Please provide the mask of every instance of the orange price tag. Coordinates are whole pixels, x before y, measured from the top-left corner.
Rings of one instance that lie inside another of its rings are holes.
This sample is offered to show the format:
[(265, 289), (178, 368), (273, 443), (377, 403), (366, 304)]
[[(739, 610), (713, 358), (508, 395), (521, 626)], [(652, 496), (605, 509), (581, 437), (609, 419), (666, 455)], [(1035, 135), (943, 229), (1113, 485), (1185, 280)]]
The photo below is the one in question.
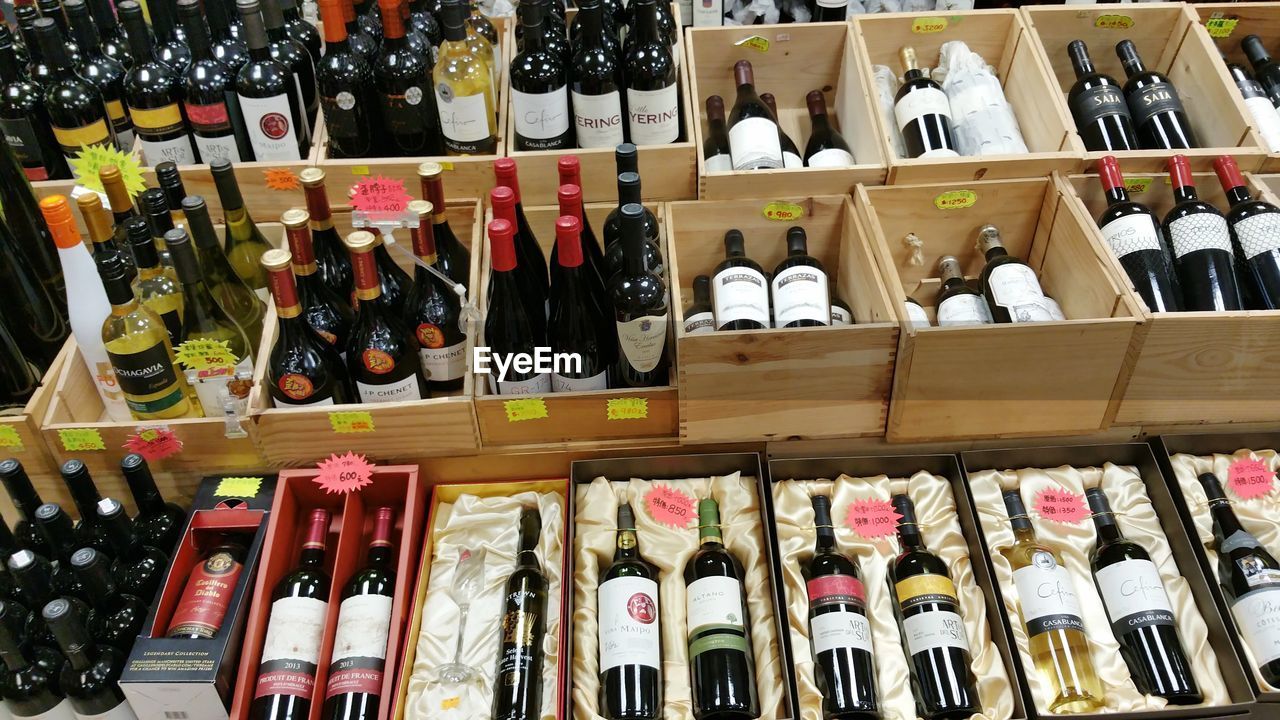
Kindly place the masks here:
[(264, 170), (265, 184), (268, 189), (279, 191), (289, 191), (298, 190), (301, 186), (298, 176), (291, 170), (282, 168), (273, 168)]

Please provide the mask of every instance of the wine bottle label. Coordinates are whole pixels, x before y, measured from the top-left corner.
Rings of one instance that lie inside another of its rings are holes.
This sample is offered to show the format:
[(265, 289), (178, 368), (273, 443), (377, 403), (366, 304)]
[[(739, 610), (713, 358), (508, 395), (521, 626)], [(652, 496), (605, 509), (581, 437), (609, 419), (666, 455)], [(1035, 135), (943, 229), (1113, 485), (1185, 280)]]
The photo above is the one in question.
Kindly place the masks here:
[(195, 143), (200, 154), (202, 162), (209, 164), (222, 160), (226, 160), (235, 163), (241, 161), (239, 150), (232, 132), (232, 122), (226, 105), (223, 101), (205, 105), (184, 104), (192, 124)]
[(376, 384), (360, 381), (356, 382), (357, 388), (361, 402), (366, 403), (382, 403), (421, 399), (421, 395), (417, 373), (412, 373), (403, 379), (383, 384)]
[(934, 148), (923, 153), (917, 157), (922, 159), (943, 158), (959, 157), (959, 153), (952, 149), (948, 148)]
[(631, 142), (639, 146), (669, 144), (677, 141), (679, 134), (679, 114), (678, 85), (674, 84), (657, 90), (640, 90), (627, 88), (628, 115), (631, 138)]
[(700, 632), (724, 629), (744, 631), (743, 602), (742, 587), (738, 579), (722, 576), (700, 578), (688, 585), (686, 592), (686, 622), (687, 636), (691, 637)]
[(321, 399), (305, 402), (289, 402), (274, 396), (272, 397), (273, 407), (295, 407), (301, 405), (316, 407), (329, 406), (335, 405), (334, 397), (328, 396)]
[(719, 172), (732, 171), (734, 168), (731, 154), (720, 153), (705, 159), (706, 168), (708, 172)]
[[(174, 103), (165, 107), (148, 109), (132, 108), (132, 117), (143, 153), (144, 163), (153, 166), (165, 161), (171, 161), (181, 166), (195, 164), (195, 153), (189, 136), (185, 130), (185, 125), (178, 104)], [(164, 139), (160, 136), (181, 133), (176, 137)]]
[(436, 90), (438, 112), (446, 148), (452, 153), (477, 154), (492, 149), (493, 138), (490, 134), (489, 124), (492, 120), (492, 113), (484, 93), (464, 96), (455, 95), (452, 88), (444, 83), (438, 83)]
[(52, 127), (55, 138), (62, 148), (65, 155), (70, 158), (76, 158), (83, 146), (102, 145), (110, 145), (110, 134), (106, 119), (102, 118), (81, 127), (70, 128)]
[(1234, 230), (1245, 258), (1250, 260), (1259, 255), (1280, 249), (1280, 212), (1264, 212), (1244, 219), (1234, 224)]
[(799, 155), (789, 151), (783, 151), (783, 167), (786, 169), (793, 169), (806, 167), (803, 160)]
[(783, 167), (783, 158), (777, 125), (770, 119), (758, 117), (749, 117), (739, 121), (729, 128), (728, 133), (733, 169), (739, 171), (761, 169), (775, 169)]
[(247, 355), (232, 369), (221, 368), (215, 369), (216, 375), (201, 376), (195, 384), (196, 392), (207, 417), (221, 416), (224, 405), (224, 397), (234, 396), (238, 398), (247, 396), (248, 389), (242, 386), (246, 384), (238, 381), (233, 382), (235, 376), (244, 373), (252, 374), (253, 368), (251, 360)]
[(238, 98), (256, 161), (301, 161), (298, 142), (298, 129), (294, 126), (287, 92), (267, 98), (253, 98), (239, 95)]
[(4, 132), (5, 139), (22, 165), (29, 180), (38, 181), (48, 179), (47, 162), (43, 154), (34, 126), (27, 117), (19, 118), (0, 118), (0, 130)]
[[(1229, 554), (1240, 548), (1248, 548), (1252, 549), (1262, 547), (1257, 539), (1251, 534), (1241, 529), (1236, 531), (1222, 541), (1218, 548), (1218, 554)], [(1280, 572), (1266, 568), (1255, 563), (1251, 558), (1247, 556), (1236, 562), (1251, 588), (1255, 585), (1255, 579), (1261, 579), (1266, 582), (1271, 582), (1271, 574)]]
[(928, 573), (906, 577), (894, 584), (894, 593), (902, 611), (910, 610), (921, 605), (946, 603), (958, 607), (957, 591), (951, 579), (945, 575)]
[(628, 321), (616, 321), (619, 345), (629, 365), (637, 371), (642, 373), (651, 371), (656, 368), (665, 355), (665, 344), (667, 333), (668, 315), (659, 315), (644, 316)]
[(865, 587), (860, 579), (847, 575), (826, 575), (817, 577), (807, 581), (806, 588), (811, 609), (834, 604), (852, 604), (859, 607), (865, 607)]
[(847, 648), (872, 653), (871, 628), (866, 617), (863, 613), (848, 611), (836, 611), (811, 616), (809, 622), (811, 642), (815, 656), (826, 651)]
[(526, 380), (510, 380), (496, 381), (493, 375), (489, 375), (489, 382), (490, 392), (500, 395), (527, 395), (544, 394), (552, 392), (551, 374), (543, 373)]
[(552, 392), (573, 392), (603, 390), (607, 388), (607, 371), (603, 371), (593, 376), (585, 378), (570, 378), (555, 373), (551, 375)]
[(1185, 112), (1177, 91), (1172, 84), (1164, 82), (1158, 82), (1139, 90), (1130, 98), (1130, 107), (1135, 125), (1140, 127), (1156, 115), (1163, 112)]
[(170, 339), (171, 345), (175, 346), (180, 343), (182, 319), (180, 313), (177, 309), (161, 310), (155, 307), (152, 307), (151, 302), (144, 302), (143, 304), (151, 307), (160, 317), (164, 324)]
[(347, 693), (365, 693), (380, 696), (382, 689), (385, 660), (390, 628), (393, 598), (384, 594), (350, 596), (341, 602), (330, 665), (325, 698)]
[(277, 387), (286, 398), (285, 400), (275, 399), (276, 405), (320, 405), (333, 404), (332, 396), (316, 396), (316, 387), (310, 378), (305, 375), (297, 373), (286, 373), (276, 380)]
[(114, 369), (116, 378), (125, 395), (127, 406), (136, 413), (147, 414), (160, 412), (178, 404), (185, 398), (168, 347), (162, 342), (142, 351), (131, 353), (116, 353), (108, 349), (107, 354)]
[(684, 327), (684, 331), (686, 335), (690, 335), (714, 332), (715, 328), (715, 322), (713, 313), (709, 311), (703, 311), (686, 317)]
[(1246, 644), (1253, 655), (1256, 665), (1265, 665), (1280, 659), (1280, 583), (1248, 592), (1236, 599), (1231, 608), (1232, 615)]
[(178, 605), (171, 619), (166, 635), (171, 637), (197, 635), (203, 638), (212, 638), (217, 634), (223, 623), (243, 567), (230, 553), (221, 551), (212, 554), (192, 572), (188, 578)]
[(762, 273), (752, 268), (744, 267), (730, 267), (721, 271), (714, 276), (712, 284), (713, 294), (713, 306), (718, 327), (722, 328), (728, 323), (739, 320), (752, 320), (760, 323), (765, 327), (770, 327), (770, 317), (768, 284)]
[(1101, 233), (1115, 256), (1119, 258), (1135, 252), (1162, 249), (1159, 229), (1153, 216), (1144, 213), (1123, 216), (1109, 222), (1101, 228)]
[(323, 112), (327, 133), (339, 137), (359, 137), (361, 133), (358, 113), (356, 109), (357, 100), (354, 94), (344, 90), (333, 96), (321, 95), (319, 99)]
[(63, 698), (57, 704), (45, 711), (27, 714), (22, 700), (12, 699), (6, 700), (5, 704), (12, 717), (27, 720), (75, 720), (77, 715), (71, 705), (70, 700)]
[(1075, 630), (1083, 632), (1084, 628), (1079, 600), (1072, 587), (1069, 575), (1050, 552), (1038, 550), (1032, 556), (1030, 565), (1014, 571), (1014, 579), (1025, 626), (1029, 634), (1033, 636), (1056, 630)]
[(128, 702), (122, 699), (118, 705), (102, 713), (90, 714), (83, 713), (76, 711), (72, 713), (77, 720), (138, 720), (136, 715)]
[(992, 302), (1007, 309), (1013, 322), (1037, 322), (1050, 321), (1053, 317), (1051, 313), (1040, 301), (1045, 297), (1035, 273), (1029, 266), (1021, 263), (1006, 263), (995, 268), (988, 276), (988, 290)]
[(657, 669), (661, 667), (658, 583), (650, 579), (638, 577), (617, 577), (606, 581), (599, 586), (597, 612), (599, 623), (599, 672), (626, 665), (640, 665)]
[[(831, 307), (831, 323), (833, 326), (840, 325), (853, 325), (853, 320), (852, 316), (849, 311), (842, 307), (832, 304)], [(928, 319), (925, 315), (923, 323), (928, 324)], [(911, 316), (912, 314), (909, 310), (908, 315)], [(911, 319), (916, 320), (913, 316)]]
[(806, 265), (800, 265), (787, 268), (775, 275), (772, 282), (775, 324), (778, 328), (800, 320), (811, 320), (827, 325), (830, 320), (828, 281), (826, 274), (818, 268)]
[(1280, 113), (1265, 95), (1246, 97), (1244, 102), (1254, 120), (1265, 147), (1272, 153), (1280, 152)]
[(900, 130), (905, 130), (908, 125), (926, 115), (934, 114), (943, 116), (949, 120), (951, 116), (949, 102), (945, 93), (940, 88), (925, 87), (916, 89), (906, 94), (894, 104), (894, 114)]
[(809, 159), (807, 166), (817, 168), (847, 168), (855, 165), (855, 160), (852, 154), (847, 150), (836, 148), (828, 148), (815, 153)]
[(570, 116), (567, 85), (546, 93), (527, 93), (511, 88), (513, 118), (515, 122), (515, 131), (527, 150), (563, 149), (569, 129)]
[(600, 95), (581, 94), (575, 91), (572, 95), (572, 100), (577, 141), (580, 148), (613, 147), (624, 142), (624, 129), (620, 93), (615, 91)]
[[(425, 97), (423, 89), (415, 85), (407, 87), (403, 93), (380, 93), (383, 116), (391, 131), (397, 135), (410, 135), (428, 131), (430, 106), (422, 104)], [(481, 101), (483, 104), (483, 95), (479, 95)], [(485, 128), (487, 135), (487, 124)]]
[(435, 325), (428, 323), (419, 323), (415, 333), (419, 342), (419, 354), (422, 365), (429, 382), (443, 382), (462, 378), (466, 371), (466, 339), (449, 346), (444, 346), (444, 333)]
[(957, 326), (990, 324), (994, 321), (985, 300), (980, 295), (960, 294), (946, 298), (936, 309), (938, 326)]
[(1168, 226), (1170, 241), (1175, 258), (1181, 258), (1190, 253), (1205, 250), (1219, 250), (1231, 252), (1231, 243), (1228, 225), (1224, 217), (1215, 213), (1195, 213), (1173, 220)]
[(1069, 100), (1070, 110), (1079, 128), (1084, 128), (1106, 117), (1113, 116), (1129, 116), (1128, 106), (1121, 88), (1114, 85), (1100, 85), (1085, 90)]
[(961, 616), (956, 612), (944, 610), (932, 610), (903, 618), (903, 636), (909, 654), (913, 655), (935, 649), (956, 649), (969, 653), (967, 634)]
[(287, 695), (310, 699), (314, 693), (315, 678), (327, 611), (327, 602), (316, 598), (288, 597), (275, 600), (272, 604), (258, 672), (258, 680), (254, 698), (275, 695)]
[(1157, 626), (1175, 626), (1175, 620), (1171, 602), (1166, 593), (1157, 568), (1151, 560), (1134, 559), (1120, 562), (1098, 569), (1094, 575), (1115, 636), (1119, 637), (1142, 627)]

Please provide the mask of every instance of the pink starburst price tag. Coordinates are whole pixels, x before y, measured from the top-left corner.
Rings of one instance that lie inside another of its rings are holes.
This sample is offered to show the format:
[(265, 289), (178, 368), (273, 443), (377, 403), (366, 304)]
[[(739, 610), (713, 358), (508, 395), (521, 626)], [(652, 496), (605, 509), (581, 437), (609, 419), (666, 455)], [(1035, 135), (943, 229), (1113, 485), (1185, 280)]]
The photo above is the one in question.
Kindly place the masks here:
[(363, 455), (348, 452), (340, 456), (335, 453), (317, 465), (319, 473), (315, 479), (316, 483), (328, 493), (346, 494), (360, 489), (372, 483), (372, 473), (375, 466), (367, 461)]
[(1273, 487), (1276, 473), (1268, 469), (1266, 464), (1262, 460), (1242, 459), (1232, 463), (1228, 472), (1228, 486), (1235, 495), (1242, 499), (1248, 500), (1264, 496), (1270, 493)]
[(673, 528), (687, 528), (697, 517), (694, 499), (687, 494), (668, 485), (655, 484), (645, 497), (645, 504), (651, 517), (657, 522)]
[(892, 536), (895, 532), (901, 516), (893, 507), (889, 501), (874, 499), (860, 499), (851, 503), (846, 515), (846, 525), (863, 538), (871, 539)]
[(381, 176), (361, 178), (350, 190), (351, 205), (354, 210), (364, 213), (370, 222), (399, 220), (404, 214), (408, 204), (412, 199), (408, 193), (403, 182)]
[(1090, 517), (1090, 513), (1083, 496), (1060, 486), (1043, 488), (1034, 497), (1033, 508), (1041, 518), (1062, 524), (1075, 525), (1079, 524)]

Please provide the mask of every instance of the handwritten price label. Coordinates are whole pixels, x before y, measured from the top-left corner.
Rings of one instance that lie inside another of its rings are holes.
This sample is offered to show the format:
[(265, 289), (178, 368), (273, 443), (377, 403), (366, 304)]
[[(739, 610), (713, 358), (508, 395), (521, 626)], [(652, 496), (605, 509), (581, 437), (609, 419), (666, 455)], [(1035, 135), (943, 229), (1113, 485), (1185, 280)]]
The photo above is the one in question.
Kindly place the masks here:
[(335, 453), (317, 465), (319, 473), (314, 480), (327, 493), (350, 493), (371, 484), (374, 465), (368, 462), (363, 455), (348, 452), (340, 456)]
[(911, 31), (917, 34), (928, 34), (940, 32), (944, 30), (948, 27), (949, 23), (948, 19), (943, 17), (920, 17), (913, 20)]
[(143, 456), (149, 463), (173, 456), (182, 451), (183, 443), (174, 432), (166, 428), (145, 428), (130, 436), (124, 444), (125, 449)]
[(236, 358), (229, 348), (228, 341), (218, 341), (206, 339), (190, 339), (179, 345), (175, 350), (176, 360), (186, 368), (200, 371), (201, 377), (231, 374), (236, 364)]
[(1033, 502), (1033, 507), (1040, 517), (1057, 523), (1073, 525), (1079, 524), (1088, 518), (1090, 514), (1083, 496), (1059, 486), (1041, 489), (1036, 495)]
[(408, 193), (403, 182), (381, 176), (361, 178), (350, 190), (351, 205), (353, 209), (364, 213), (373, 221), (396, 219), (404, 214), (408, 204), (412, 199)]
[(667, 485), (655, 484), (645, 497), (645, 503), (652, 518), (659, 523), (678, 529), (689, 527), (690, 523), (697, 519), (694, 499), (687, 494)]
[(16, 428), (11, 425), (0, 425), (0, 448), (8, 449), (20, 452), (25, 448), (21, 437)]
[(737, 46), (750, 48), (759, 52), (764, 53), (768, 51), (770, 46), (770, 41), (760, 35), (754, 35), (734, 43)]
[(944, 192), (935, 197), (934, 201), (935, 207), (941, 210), (954, 210), (963, 209), (971, 207), (976, 203), (977, 195), (974, 191), (965, 189), (963, 190), (954, 190)]
[(893, 507), (889, 501), (874, 499), (860, 499), (851, 503), (846, 515), (846, 525), (861, 537), (871, 539), (894, 535), (901, 516)]
[(525, 399), (517, 399), (504, 401), (504, 409), (508, 422), (519, 422), (547, 418), (549, 414), (544, 400), (540, 398), (529, 398)]
[(1110, 30), (1125, 30), (1134, 27), (1135, 23), (1132, 17), (1125, 15), (1105, 14), (1100, 16), (1096, 19), (1094, 24), (1096, 28)]
[(648, 413), (647, 398), (614, 398), (607, 400), (606, 409), (606, 420), (647, 419)]
[(1233, 33), (1239, 21), (1239, 18), (1231, 18), (1219, 17), (1210, 19), (1204, 22), (1207, 31), (1211, 38), (1219, 39), (1230, 37)]
[(101, 169), (109, 165), (114, 165), (119, 169), (126, 188), (131, 196), (135, 196), (147, 189), (138, 161), (130, 154), (111, 147), (94, 145), (83, 147), (70, 162), (71, 167), (80, 184), (97, 192), (105, 192), (98, 173)]
[(230, 497), (251, 498), (256, 496), (259, 492), (264, 478), (258, 477), (235, 476), (222, 478), (214, 492), (214, 497)]
[(1268, 469), (1265, 463), (1260, 460), (1243, 459), (1235, 461), (1229, 468), (1228, 475), (1228, 485), (1232, 492), (1239, 497), (1246, 500), (1261, 497), (1270, 493), (1274, 485), (1276, 473)]
[(1150, 187), (1152, 183), (1152, 178), (1148, 177), (1144, 178), (1125, 178), (1124, 183), (1126, 191), (1131, 194), (1137, 194), (1146, 192)]
[(788, 222), (798, 220), (804, 216), (804, 208), (798, 204), (782, 202), (770, 202), (764, 206), (762, 213), (765, 218), (772, 220)]
[(332, 429), (337, 433), (351, 433), (374, 432), (375, 428), (371, 413), (367, 411), (342, 411), (329, 413), (329, 419)]
[(92, 428), (74, 428), (72, 429), (59, 429), (58, 433), (61, 444), (66, 452), (79, 452), (101, 450), (106, 450), (104, 442), (99, 431)]

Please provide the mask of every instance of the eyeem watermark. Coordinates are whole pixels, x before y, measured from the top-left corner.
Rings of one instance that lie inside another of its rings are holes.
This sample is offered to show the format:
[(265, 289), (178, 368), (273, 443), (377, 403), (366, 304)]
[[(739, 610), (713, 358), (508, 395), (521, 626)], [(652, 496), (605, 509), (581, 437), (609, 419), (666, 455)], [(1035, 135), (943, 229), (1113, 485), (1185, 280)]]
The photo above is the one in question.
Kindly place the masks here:
[(581, 374), (583, 365), (581, 355), (577, 353), (554, 353), (550, 347), (536, 347), (533, 353), (493, 353), (489, 347), (479, 346), (472, 349), (472, 371), (479, 374), (492, 374), (493, 367), (497, 369), (497, 381), (504, 382), (509, 371), (524, 375), (552, 373), (565, 376)]

